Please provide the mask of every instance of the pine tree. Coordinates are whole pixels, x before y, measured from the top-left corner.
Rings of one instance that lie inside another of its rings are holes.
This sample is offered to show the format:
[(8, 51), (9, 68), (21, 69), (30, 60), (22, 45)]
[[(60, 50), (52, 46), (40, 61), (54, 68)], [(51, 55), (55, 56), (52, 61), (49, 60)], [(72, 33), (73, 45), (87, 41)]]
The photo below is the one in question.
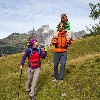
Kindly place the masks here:
[[(89, 5), (91, 10), (89, 17), (93, 19), (93, 20), (97, 20), (100, 19), (100, 3), (94, 4), (93, 5), (90, 1)], [(99, 23), (94, 24), (96, 25), (92, 25), (92, 29), (90, 29), (88, 28), (89, 33), (90, 31), (90, 36), (93, 35), (100, 35), (100, 20)]]

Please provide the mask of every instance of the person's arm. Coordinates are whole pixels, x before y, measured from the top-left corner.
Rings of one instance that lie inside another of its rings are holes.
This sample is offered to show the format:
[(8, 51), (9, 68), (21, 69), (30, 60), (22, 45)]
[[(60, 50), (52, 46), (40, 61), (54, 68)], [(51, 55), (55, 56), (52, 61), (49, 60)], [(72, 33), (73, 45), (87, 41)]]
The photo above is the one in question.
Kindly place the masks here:
[(51, 44), (56, 45), (57, 43), (56, 41), (56, 44), (54, 38), (51, 39)]
[(68, 46), (74, 43), (74, 40), (71, 38), (68, 43)]
[(70, 31), (70, 23), (69, 20), (66, 24), (65, 29), (66, 33), (69, 29)]
[(25, 62), (27, 56), (28, 58), (30, 50), (28, 48), (25, 52), (23, 57), (22, 58), (20, 65), (23, 66)]
[(44, 52), (40, 47), (40, 56), (42, 59), (46, 59), (45, 58), (47, 55), (47, 50), (45, 48)]

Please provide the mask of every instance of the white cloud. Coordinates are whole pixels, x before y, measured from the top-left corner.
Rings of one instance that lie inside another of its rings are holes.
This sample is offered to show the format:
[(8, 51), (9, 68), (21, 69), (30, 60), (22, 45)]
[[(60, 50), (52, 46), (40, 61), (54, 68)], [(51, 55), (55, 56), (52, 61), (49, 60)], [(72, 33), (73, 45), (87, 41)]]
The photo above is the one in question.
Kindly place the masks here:
[(86, 32), (86, 26), (89, 27), (91, 26), (89, 25), (93, 25), (97, 23), (98, 23), (98, 21), (94, 21), (91, 19), (84, 16), (82, 17), (72, 17), (70, 18), (71, 26), (71, 30), (75, 31), (73, 32), (77, 31), (77, 32), (81, 30), (85, 30)]
[(2, 0), (2, 1), (0, 0), (0, 34), (3, 34), (3, 36), (0, 35), (0, 38), (5, 37), (7, 33), (10, 34), (14, 32), (18, 32), (20, 33), (27, 32), (34, 27), (36, 30), (44, 24), (49, 24), (51, 29), (55, 29), (56, 26), (60, 20), (60, 17), (61, 13), (67, 13), (69, 19), (71, 23), (71, 27), (72, 31), (78, 31), (84, 29), (84, 27), (90, 25), (89, 23), (94, 23), (91, 18), (89, 18), (90, 9), (89, 4), (89, 2), (96, 3), (100, 1), (98, 0), (72, 0), (74, 1), (68, 0)]

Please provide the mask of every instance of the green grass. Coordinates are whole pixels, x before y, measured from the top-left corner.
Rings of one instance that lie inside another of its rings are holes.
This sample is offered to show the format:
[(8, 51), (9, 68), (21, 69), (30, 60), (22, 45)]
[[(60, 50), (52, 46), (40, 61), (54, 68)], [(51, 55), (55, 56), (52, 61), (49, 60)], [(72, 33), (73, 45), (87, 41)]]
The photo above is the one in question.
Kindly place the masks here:
[[(66, 71), (65, 69), (64, 82), (62, 83), (58, 82), (60, 81), (55, 82), (55, 83), (50, 80), (52, 80), (53, 68), (53, 51), (54, 47), (48, 47), (48, 55), (47, 59), (43, 60), (41, 69), (40, 76), (37, 89), (37, 93), (36, 96), (37, 100), (99, 100), (100, 96), (100, 52), (100, 36), (94, 36), (96, 37), (91, 37), (84, 39), (76, 40), (74, 44), (68, 48), (68, 57)], [(20, 77), (20, 69), (19, 69), (21, 57), (22, 57), (23, 53), (19, 53), (21, 54), (8, 55), (10, 56), (0, 58), (0, 100), (30, 100), (28, 96), (27, 98), (25, 94), (25, 88), (26, 76), (27, 61), (26, 61), (23, 71), (21, 83), (20, 93), (20, 97), (18, 98), (19, 87)], [(50, 65), (48, 64), (48, 60), (50, 61)], [(61, 95), (66, 94), (63, 96)]]
[(68, 52), (69, 50), (68, 54), (69, 52), (69, 57), (67, 58), (71, 59), (76, 58), (79, 56), (83, 56), (87, 54), (94, 54), (100, 52), (100, 35), (96, 36), (94, 36), (93, 38), (93, 36), (85, 38), (86, 39), (83, 38), (75, 41), (75, 42), (70, 48), (69, 46)]

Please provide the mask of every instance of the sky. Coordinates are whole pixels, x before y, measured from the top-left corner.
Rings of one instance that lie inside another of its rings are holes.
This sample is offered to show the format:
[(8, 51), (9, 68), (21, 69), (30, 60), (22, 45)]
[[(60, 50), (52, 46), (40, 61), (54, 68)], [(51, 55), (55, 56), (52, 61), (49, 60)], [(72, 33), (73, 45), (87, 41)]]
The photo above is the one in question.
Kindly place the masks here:
[(90, 11), (89, 2), (91, 2), (94, 4), (100, 2), (100, 0), (0, 0), (0, 39), (4, 38), (15, 32), (22, 34), (23, 33), (27, 33), (34, 28), (36, 30), (42, 26), (43, 25), (49, 25), (51, 30), (52, 29), (55, 30), (58, 23), (59, 23), (61, 14), (64, 13), (66, 13), (71, 24), (71, 31), (76, 32), (83, 30), (86, 30), (86, 26), (90, 27), (90, 24), (94, 24), (99, 21), (98, 20), (96, 21), (95, 19), (95, 21), (91, 18), (89, 17)]

